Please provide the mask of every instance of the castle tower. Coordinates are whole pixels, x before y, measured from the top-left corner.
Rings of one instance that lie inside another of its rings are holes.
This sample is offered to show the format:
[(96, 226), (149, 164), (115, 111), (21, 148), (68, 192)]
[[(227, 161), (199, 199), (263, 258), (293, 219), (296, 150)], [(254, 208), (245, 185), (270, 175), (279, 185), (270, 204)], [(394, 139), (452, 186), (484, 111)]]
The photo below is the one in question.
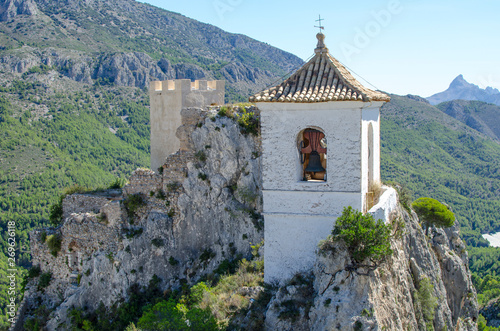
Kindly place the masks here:
[(263, 188), (263, 211), (265, 219), (265, 282), (283, 282), (298, 272), (312, 268), (318, 242), (330, 235), (335, 220), (347, 205), (366, 212), (370, 206), (370, 190), (374, 183), (380, 183), (380, 107), (390, 100), (389, 96), (363, 87), (342, 64), (330, 55), (324, 43), (324, 35), (319, 33), (314, 57), (282, 83), (250, 97), (250, 101), (255, 102), (261, 113)]
[(150, 82), (150, 95), (151, 151), (151, 169), (155, 171), (163, 165), (167, 156), (178, 151), (180, 146), (180, 142), (176, 135), (177, 128), (181, 126), (181, 109), (191, 107), (202, 107), (213, 104), (220, 105), (224, 104), (225, 82), (220, 80), (211, 81), (199, 80), (192, 82), (188, 79), (181, 79), (179, 80), (157, 81)]

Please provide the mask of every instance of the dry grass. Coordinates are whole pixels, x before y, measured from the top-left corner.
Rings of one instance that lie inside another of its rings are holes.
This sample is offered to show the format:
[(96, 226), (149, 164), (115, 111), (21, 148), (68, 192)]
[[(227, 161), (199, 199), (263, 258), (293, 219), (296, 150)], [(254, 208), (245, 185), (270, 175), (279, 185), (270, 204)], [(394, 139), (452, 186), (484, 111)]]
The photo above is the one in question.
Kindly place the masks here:
[(244, 259), (240, 262), (239, 270), (233, 275), (223, 276), (215, 287), (209, 287), (204, 292), (201, 301), (197, 307), (204, 309), (209, 308), (218, 321), (219, 325), (225, 327), (228, 325), (231, 319), (236, 313), (249, 307), (250, 303), (251, 295), (240, 290), (244, 287), (250, 287), (263, 286), (263, 261), (248, 261)]

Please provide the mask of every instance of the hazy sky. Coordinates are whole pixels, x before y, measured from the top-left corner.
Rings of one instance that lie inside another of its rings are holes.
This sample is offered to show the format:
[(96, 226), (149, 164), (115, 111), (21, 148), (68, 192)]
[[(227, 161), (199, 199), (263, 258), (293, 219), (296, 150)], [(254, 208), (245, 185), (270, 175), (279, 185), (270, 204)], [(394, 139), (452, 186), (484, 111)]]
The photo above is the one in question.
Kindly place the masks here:
[[(317, 21), (319, 13), (324, 20), (325, 43), (334, 57), (379, 89), (396, 94), (416, 94), (426, 97), (446, 89), (454, 78), (460, 74), (468, 81), (482, 87), (491, 86), (500, 89), (500, 0), (490, 0), (465, 1), (459, 0), (383, 0), (334, 1), (318, 0), (314, 1), (210, 0), (140, 0), (151, 4), (221, 28), (231, 33), (240, 33), (290, 52), (305, 60), (312, 55), (316, 44)], [(372, 88), (365, 80), (359, 79), (362, 84)]]

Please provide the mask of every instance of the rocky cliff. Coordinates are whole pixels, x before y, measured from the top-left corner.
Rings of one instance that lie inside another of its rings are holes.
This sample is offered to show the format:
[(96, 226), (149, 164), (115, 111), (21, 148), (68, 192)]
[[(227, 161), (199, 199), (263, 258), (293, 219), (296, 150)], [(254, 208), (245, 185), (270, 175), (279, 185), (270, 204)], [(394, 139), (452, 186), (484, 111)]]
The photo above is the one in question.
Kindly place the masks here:
[[(393, 255), (373, 272), (363, 269), (353, 270), (350, 266), (350, 256), (343, 244), (326, 240), (320, 247), (315, 267), (310, 274), (297, 277), (287, 286), (280, 288), (270, 303), (266, 316), (266, 327), (270, 330), (445, 330), (476, 330), (478, 311), (475, 289), (472, 284), (467, 266), (467, 254), (465, 246), (459, 237), (457, 225), (447, 230), (434, 229), (428, 239), (424, 234), (416, 216), (399, 207), (397, 215), (393, 215), (393, 223), (403, 226), (403, 234), (392, 239)], [(426, 314), (430, 302), (422, 300), (422, 292), (426, 282), (430, 283), (430, 297), (434, 297), (436, 305), (431, 305), (430, 314)]]
[[(69, 195), (63, 201), (63, 223), (59, 228), (39, 230), (31, 233), (32, 260), (34, 265), (39, 265), (42, 273), (50, 272), (53, 277), (46, 288), (37, 287), (38, 277), (28, 290), (26, 304), (31, 312), (41, 304), (54, 310), (47, 325), (49, 329), (66, 329), (68, 311), (73, 307), (86, 307), (93, 311), (101, 302), (107, 307), (120, 300), (128, 298), (128, 290), (132, 285), (147, 286), (152, 279), (159, 279), (161, 289), (177, 289), (185, 284), (192, 285), (205, 275), (214, 271), (224, 260), (231, 261), (238, 257), (249, 257), (252, 243), (259, 243), (263, 238), (260, 187), (260, 143), (256, 136), (241, 134), (239, 125), (228, 117), (216, 117), (214, 112), (198, 109), (185, 109), (183, 113), (183, 125), (178, 129), (179, 136), (188, 139), (181, 145), (190, 147), (168, 157), (161, 173), (139, 168), (131, 175), (130, 182), (121, 192), (114, 190), (95, 193)], [(60, 245), (57, 255), (51, 254), (50, 236), (59, 237)]]

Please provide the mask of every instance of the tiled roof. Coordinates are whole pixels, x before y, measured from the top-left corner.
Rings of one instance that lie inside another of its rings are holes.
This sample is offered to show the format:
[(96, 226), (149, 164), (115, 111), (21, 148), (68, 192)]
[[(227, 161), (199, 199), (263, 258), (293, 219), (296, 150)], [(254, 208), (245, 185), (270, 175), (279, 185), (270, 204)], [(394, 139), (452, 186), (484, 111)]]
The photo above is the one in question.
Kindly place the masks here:
[(306, 103), (315, 102), (340, 101), (390, 101), (390, 97), (386, 94), (368, 89), (361, 85), (342, 64), (330, 55), (324, 43), (324, 35), (321, 33), (317, 33), (318, 44), (315, 50), (315, 56), (287, 79), (279, 85), (270, 88), (254, 95), (249, 98), (249, 102), (302, 102)]

